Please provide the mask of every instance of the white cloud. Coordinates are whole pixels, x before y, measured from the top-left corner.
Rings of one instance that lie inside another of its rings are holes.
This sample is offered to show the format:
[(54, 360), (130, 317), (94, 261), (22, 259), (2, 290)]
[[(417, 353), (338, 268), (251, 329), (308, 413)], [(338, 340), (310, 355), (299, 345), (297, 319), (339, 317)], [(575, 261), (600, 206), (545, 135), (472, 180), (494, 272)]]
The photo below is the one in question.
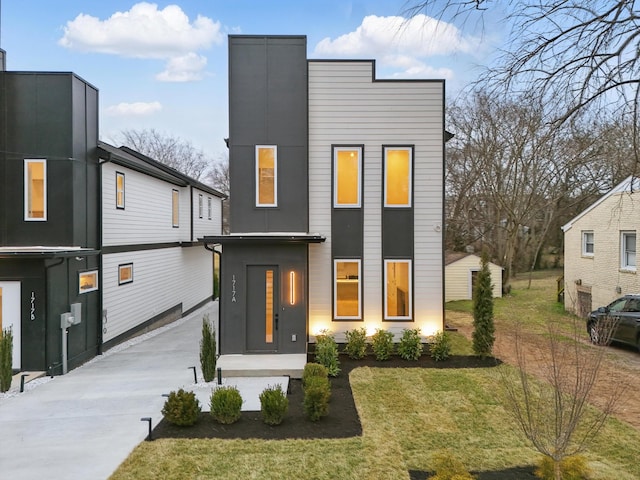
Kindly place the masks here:
[(208, 60), (203, 56), (191, 52), (186, 55), (172, 58), (168, 61), (164, 71), (155, 76), (157, 80), (168, 82), (187, 82), (201, 80), (203, 77), (203, 72)]
[(155, 101), (153, 102), (146, 102), (120, 103), (116, 105), (109, 106), (106, 110), (107, 115), (114, 116), (144, 116), (151, 115), (162, 110), (161, 102)]
[[(192, 22), (178, 5), (170, 5), (161, 10), (153, 3), (142, 2), (136, 4), (128, 11), (115, 13), (105, 20), (81, 13), (73, 20), (67, 22), (63, 36), (58, 43), (63, 47), (84, 52), (93, 52), (117, 55), (125, 57), (160, 59), (167, 60), (174, 68), (169, 76), (161, 74), (157, 77), (175, 78), (180, 76), (199, 79), (192, 69), (197, 62), (181, 60), (188, 56), (203, 58), (195, 52), (223, 42), (223, 36), (220, 23), (199, 15)], [(181, 62), (188, 69), (183, 75), (175, 69)], [(203, 70), (207, 62), (200, 60), (199, 65)]]
[(426, 66), (424, 59), (429, 57), (456, 54), (476, 54), (482, 45), (480, 39), (463, 35), (454, 25), (420, 14), (408, 19), (397, 16), (381, 17), (373, 15), (365, 17), (356, 30), (333, 39), (325, 38), (316, 45), (314, 54), (324, 57), (340, 57), (349, 56), (353, 58), (367, 57), (380, 59), (381, 66), (390, 66), (404, 69), (403, 77), (435, 74), (441, 77), (450, 78), (453, 74), (451, 69), (436, 69)]

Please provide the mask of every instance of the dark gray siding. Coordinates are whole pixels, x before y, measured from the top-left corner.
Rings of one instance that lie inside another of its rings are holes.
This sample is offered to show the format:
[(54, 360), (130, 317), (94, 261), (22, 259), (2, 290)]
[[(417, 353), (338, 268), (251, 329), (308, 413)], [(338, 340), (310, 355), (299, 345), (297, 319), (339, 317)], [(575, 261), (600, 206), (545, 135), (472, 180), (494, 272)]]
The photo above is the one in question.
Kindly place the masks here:
[[(307, 232), (308, 226), (307, 94), (306, 37), (301, 37), (229, 36), (229, 134), (231, 190), (233, 194), (231, 205), (231, 232), (265, 232), (286, 231)], [(277, 207), (255, 207), (255, 149), (255, 145), (277, 145)]]

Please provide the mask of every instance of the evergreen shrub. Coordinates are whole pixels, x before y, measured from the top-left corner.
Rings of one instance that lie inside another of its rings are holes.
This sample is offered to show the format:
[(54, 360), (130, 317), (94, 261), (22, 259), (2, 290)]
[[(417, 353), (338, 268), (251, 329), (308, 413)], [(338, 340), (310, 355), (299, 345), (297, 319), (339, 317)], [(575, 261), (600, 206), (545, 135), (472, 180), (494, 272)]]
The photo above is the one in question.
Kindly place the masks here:
[(420, 335), (420, 329), (404, 329), (398, 348), (398, 353), (403, 360), (416, 361), (421, 357), (423, 348)]
[(463, 463), (447, 450), (442, 450), (435, 453), (432, 459), (435, 471), (435, 475), (429, 478), (433, 480), (473, 480), (476, 478), (468, 472)]
[[(588, 466), (587, 459), (581, 455), (574, 455), (563, 458), (560, 462), (560, 468), (561, 478), (564, 480), (582, 480), (588, 478), (591, 472)], [(554, 471), (554, 462), (552, 458), (548, 456), (543, 456), (535, 471), (535, 476), (543, 480), (554, 480), (556, 477)]]
[(441, 361), (446, 360), (450, 357), (451, 351), (451, 341), (449, 333), (445, 331), (441, 331), (432, 336), (432, 342), (430, 345), (430, 356), (436, 361)]
[(376, 360), (381, 361), (388, 360), (394, 352), (393, 333), (390, 332), (383, 329), (377, 329), (375, 334), (372, 337), (372, 348)]
[(237, 388), (232, 386), (217, 387), (212, 394), (210, 402), (210, 414), (216, 421), (222, 424), (231, 424), (240, 419), (242, 403), (242, 398)]
[(304, 391), (303, 408), (306, 417), (312, 421), (317, 421), (328, 414), (330, 396), (331, 394), (329, 378), (316, 376), (308, 378)]
[(0, 392), (5, 392), (10, 389), (12, 380), (12, 363), (13, 341), (13, 336), (11, 328), (5, 328), (0, 331)]
[(202, 337), (200, 343), (200, 362), (205, 382), (212, 382), (216, 376), (217, 350), (215, 329), (211, 326), (208, 315), (203, 316), (202, 329)]
[(166, 400), (162, 410), (162, 414), (167, 421), (178, 426), (193, 426), (197, 421), (201, 412), (201, 407), (195, 393), (179, 389), (180, 390), (170, 392), (168, 399)]
[(489, 261), (487, 252), (483, 252), (481, 259), (481, 270), (479, 271), (473, 293), (473, 322), (474, 330), (472, 334), (472, 345), (474, 353), (483, 358), (491, 356), (494, 342), (495, 342), (495, 332), (493, 308), (493, 291), (491, 283), (491, 276), (488, 265)]
[(270, 386), (263, 390), (259, 397), (260, 399), (262, 417), (265, 424), (272, 425), (278, 425), (282, 423), (288, 409), (289, 401), (279, 384), (273, 387)]
[(303, 389), (308, 380), (313, 377), (319, 377), (328, 378), (328, 372), (327, 368), (323, 365), (318, 363), (310, 363), (305, 364), (303, 371), (302, 379)]
[(334, 336), (325, 330), (321, 334), (316, 336), (315, 356), (316, 362), (324, 365), (327, 369), (329, 375), (334, 377), (338, 375), (340, 371), (340, 367), (338, 347), (336, 342)]
[(364, 327), (350, 331), (348, 329), (345, 333), (346, 341), (345, 350), (349, 357), (353, 359), (362, 359), (366, 354), (367, 344), (366, 333), (366, 329)]

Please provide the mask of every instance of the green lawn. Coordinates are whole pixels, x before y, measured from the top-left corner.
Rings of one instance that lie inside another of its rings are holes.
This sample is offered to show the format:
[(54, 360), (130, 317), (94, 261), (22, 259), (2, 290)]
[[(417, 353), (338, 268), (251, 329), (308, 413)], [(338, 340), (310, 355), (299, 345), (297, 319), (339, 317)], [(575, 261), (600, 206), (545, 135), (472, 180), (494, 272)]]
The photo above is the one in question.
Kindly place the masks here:
[[(509, 419), (507, 414), (494, 395), (498, 378), (495, 368), (481, 369), (381, 369), (364, 367), (351, 371), (350, 380), (363, 428), (362, 438), (311, 441), (307, 440), (270, 441), (250, 440), (159, 440), (141, 443), (112, 476), (113, 480), (134, 479), (308, 479), (409, 479), (408, 469), (431, 470), (432, 453), (447, 448), (471, 470), (480, 471), (535, 464), (538, 457)], [(636, 457), (640, 431), (611, 418), (586, 455), (593, 471), (592, 480), (630, 480), (640, 478), (640, 465)], [(512, 296), (496, 301), (496, 322), (506, 322), (513, 315), (541, 328), (543, 318), (568, 319), (548, 298), (548, 291), (555, 292), (554, 274), (535, 279), (531, 289), (525, 289), (527, 280), (516, 280)], [(468, 342), (460, 335), (453, 334), (456, 351), (469, 351)], [(452, 310), (464, 311), (464, 302), (455, 302)]]

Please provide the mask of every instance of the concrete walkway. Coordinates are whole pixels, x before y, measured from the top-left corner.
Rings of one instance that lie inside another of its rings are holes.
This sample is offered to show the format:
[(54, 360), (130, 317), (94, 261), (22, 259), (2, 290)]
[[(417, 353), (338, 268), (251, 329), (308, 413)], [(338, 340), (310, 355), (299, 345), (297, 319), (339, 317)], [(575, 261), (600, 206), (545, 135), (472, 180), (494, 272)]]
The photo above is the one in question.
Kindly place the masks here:
[(197, 366), (198, 380), (202, 381), (199, 364), (199, 345), (203, 315), (207, 312), (212, 320), (217, 318), (217, 303), (212, 303), (183, 319), (145, 336), (126, 348), (117, 347), (81, 367), (21, 394), (0, 401), (0, 478), (27, 480), (35, 479), (96, 480), (108, 478), (148, 434), (148, 423), (141, 421), (141, 417), (152, 417), (154, 428), (161, 419), (161, 410), (165, 399), (162, 394), (195, 384), (191, 366)]

